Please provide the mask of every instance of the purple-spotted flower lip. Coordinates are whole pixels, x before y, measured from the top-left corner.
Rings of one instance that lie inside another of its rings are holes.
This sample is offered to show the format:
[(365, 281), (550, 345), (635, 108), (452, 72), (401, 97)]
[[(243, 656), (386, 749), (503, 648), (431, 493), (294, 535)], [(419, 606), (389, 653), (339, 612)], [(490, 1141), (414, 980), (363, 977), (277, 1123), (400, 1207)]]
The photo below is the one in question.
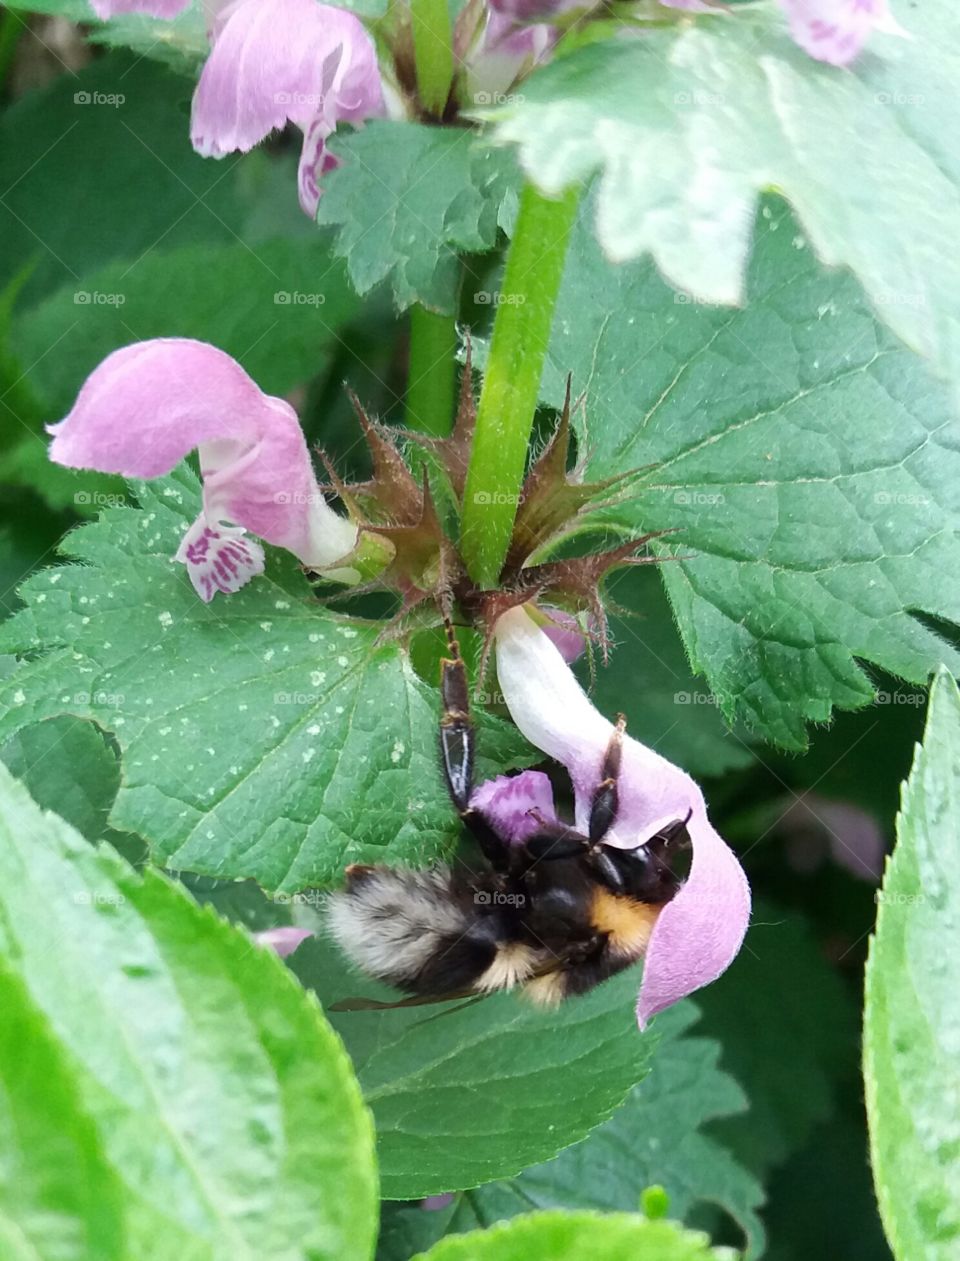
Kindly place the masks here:
[(234, 358), (206, 342), (175, 338), (140, 342), (113, 352), (88, 376), (68, 417), (47, 429), (54, 435), (49, 457), (64, 466), (148, 479), (167, 474), (194, 448), (198, 449), (203, 483), (203, 510), (183, 538), (175, 558), (186, 565), (194, 587), (206, 602), (217, 592), (235, 592), (264, 568), (263, 548), (245, 535), (245, 530), (292, 553), (311, 568), (329, 570), (353, 552), (358, 540), (357, 527), (330, 507), (319, 487), (296, 413), (285, 401), (264, 394)]
[[(739, 862), (710, 824), (702, 792), (689, 775), (628, 735), (623, 740), (618, 819), (604, 841), (629, 849), (641, 845), (669, 823), (689, 817), (687, 828), (693, 846), (689, 878), (658, 916), (647, 950), (637, 1012), (641, 1029), (658, 1012), (718, 977), (738, 954), (750, 916), (750, 890)], [(577, 828), (586, 832), (591, 799), (600, 778), (602, 760), (615, 727), (592, 705), (559, 651), (521, 606), (501, 615), (495, 627), (497, 665), (500, 687), (515, 723), (530, 742), (566, 767), (575, 791)], [(549, 811), (544, 809), (549, 782), (535, 771), (481, 785), (472, 800), (510, 839), (520, 839), (530, 824), (529, 809), (536, 808), (548, 818), (554, 812), (550, 795)]]

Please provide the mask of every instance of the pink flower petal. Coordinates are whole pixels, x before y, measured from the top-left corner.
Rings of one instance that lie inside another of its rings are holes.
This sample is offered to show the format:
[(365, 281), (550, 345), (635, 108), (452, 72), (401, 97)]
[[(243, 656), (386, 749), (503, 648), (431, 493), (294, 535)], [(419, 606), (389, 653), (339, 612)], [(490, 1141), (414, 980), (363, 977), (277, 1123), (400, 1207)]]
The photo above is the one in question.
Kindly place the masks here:
[(860, 52), (874, 29), (892, 34), (905, 34), (891, 15), (887, 0), (780, 0), (789, 20), (791, 35), (798, 45), (814, 58), (838, 66), (848, 65)]
[(543, 631), (560, 652), (566, 662), (571, 665), (584, 653), (587, 643), (587, 638), (577, 617), (568, 611), (542, 605), (539, 610), (550, 620), (542, 625)]
[(98, 17), (103, 20), (126, 14), (141, 14), (162, 19), (173, 19), (191, 4), (191, 0), (90, 0), (91, 6)]
[(354, 121), (382, 110), (382, 90), (374, 45), (359, 19), (348, 11), (306, 0), (237, 0), (220, 14), (213, 50), (204, 67), (193, 102), (191, 141), (202, 155), (218, 157), (233, 151), (245, 152), (290, 120), (306, 132), (317, 117), (322, 117), (332, 132), (339, 118)]
[(530, 811), (536, 811), (544, 818), (551, 821), (556, 819), (552, 787), (549, 777), (541, 772), (529, 770), (513, 776), (502, 776), (486, 781), (475, 790), (470, 803), (472, 808), (480, 812), (502, 837), (517, 843), (524, 841), (538, 829), (540, 823)]
[(204, 602), (210, 602), (217, 591), (227, 594), (237, 591), (254, 577), (264, 572), (265, 560), (263, 549), (256, 543), (246, 538), (244, 529), (237, 527), (223, 527), (213, 528), (202, 513), (184, 537), (174, 559), (186, 565), (192, 584)]
[(292, 954), (303, 941), (314, 934), (309, 930), (291, 926), (274, 928), (253, 934), (255, 942), (259, 945), (273, 950), (282, 958)]
[(483, 106), (499, 104), (513, 83), (533, 66), (547, 57), (556, 40), (556, 28), (546, 24), (518, 26), (512, 17), (491, 8), (482, 36), (467, 58), (466, 64), (468, 93), (474, 105)]
[[(750, 892), (739, 862), (709, 823), (703, 796), (695, 782), (682, 770), (627, 735), (623, 741), (618, 819), (605, 841), (629, 849), (645, 842), (668, 822), (690, 816), (687, 826), (692, 843), (692, 864), (686, 883), (658, 917), (648, 948), (638, 1009), (641, 1026), (655, 1013), (716, 978), (734, 958), (742, 942), (750, 912)], [(531, 743), (567, 766), (575, 789), (577, 824), (582, 832), (587, 828), (591, 798), (600, 778), (603, 757), (614, 728), (592, 705), (559, 652), (521, 607), (502, 615), (495, 628), (499, 682), (514, 721)]]
[(293, 552), (306, 564), (326, 569), (347, 555), (356, 544), (357, 528), (330, 508), (318, 486), (297, 415), (285, 401), (263, 394), (237, 362), (214, 346), (188, 339), (156, 339), (116, 350), (87, 379), (69, 416), (48, 430), (55, 435), (49, 456), (62, 465), (149, 479), (167, 473), (194, 448), (199, 448), (206, 524), (222, 536), (221, 522), (243, 527), (264, 540)]

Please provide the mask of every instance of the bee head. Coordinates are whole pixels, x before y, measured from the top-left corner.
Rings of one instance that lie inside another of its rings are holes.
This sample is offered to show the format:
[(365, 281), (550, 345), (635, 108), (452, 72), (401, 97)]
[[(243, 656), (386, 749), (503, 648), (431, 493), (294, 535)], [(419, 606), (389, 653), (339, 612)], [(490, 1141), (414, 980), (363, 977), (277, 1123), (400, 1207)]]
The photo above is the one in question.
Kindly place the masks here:
[(691, 843), (687, 827), (690, 814), (684, 819), (679, 819), (669, 824), (644, 843), (632, 849), (624, 849), (611, 846), (601, 846), (602, 850), (616, 868), (622, 880), (624, 893), (640, 901), (658, 904), (669, 902), (677, 892), (686, 874), (681, 868), (682, 859), (689, 854)]

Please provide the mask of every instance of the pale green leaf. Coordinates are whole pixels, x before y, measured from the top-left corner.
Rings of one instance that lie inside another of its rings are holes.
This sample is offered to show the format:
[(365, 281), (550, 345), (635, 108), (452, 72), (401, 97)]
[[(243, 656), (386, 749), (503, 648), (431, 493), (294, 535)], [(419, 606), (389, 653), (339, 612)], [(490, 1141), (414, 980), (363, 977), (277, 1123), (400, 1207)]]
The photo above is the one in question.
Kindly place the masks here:
[(425, 1261), (586, 1261), (693, 1261), (732, 1261), (730, 1250), (711, 1250), (707, 1237), (699, 1232), (688, 1232), (668, 1221), (648, 1221), (636, 1214), (536, 1213), (490, 1229), (446, 1238), (420, 1257)]
[(40, 1013), (32, 1006), (22, 983), (0, 956), (0, 1156), (0, 1253), (6, 1261), (125, 1261), (119, 1180), (107, 1163), (95, 1127), (79, 1102), (72, 1074)]
[(953, 1261), (960, 1246), (960, 901), (960, 694), (954, 680), (943, 670), (933, 684), (925, 734), (904, 789), (897, 825), (897, 844), (878, 897), (877, 924), (867, 966), (864, 1038), (864, 1067), (874, 1181), (888, 1239), (898, 1261)]
[[(91, 1120), (104, 1158), (120, 1185), (124, 1256), (175, 1261), (264, 1261), (361, 1261), (372, 1252), (376, 1196), (371, 1128), (344, 1050), (318, 1010), (277, 959), (154, 871), (142, 878), (106, 847), (96, 850), (54, 814), (42, 814), (21, 786), (0, 766), (0, 954), (16, 972), (62, 1053), (77, 1099)], [(96, 1212), (96, 1186), (76, 1190), (87, 1213)]]
[(712, 302), (741, 302), (756, 201), (763, 191), (776, 188), (791, 201), (818, 254), (828, 263), (847, 265), (858, 275), (877, 310), (907, 343), (931, 357), (941, 371), (960, 381), (960, 266), (954, 246), (960, 227), (960, 170), (946, 138), (951, 129), (960, 59), (960, 13), (951, 0), (893, 7), (914, 41), (875, 34), (868, 51), (847, 71), (815, 63), (790, 40), (782, 7), (770, 1), (732, 13), (713, 15), (581, 47), (530, 77), (502, 108), (484, 113), (495, 119), (497, 139), (518, 145), (523, 168), (545, 191), (556, 192), (596, 171), (601, 173), (596, 232), (611, 258), (625, 260), (649, 252), (674, 285)]

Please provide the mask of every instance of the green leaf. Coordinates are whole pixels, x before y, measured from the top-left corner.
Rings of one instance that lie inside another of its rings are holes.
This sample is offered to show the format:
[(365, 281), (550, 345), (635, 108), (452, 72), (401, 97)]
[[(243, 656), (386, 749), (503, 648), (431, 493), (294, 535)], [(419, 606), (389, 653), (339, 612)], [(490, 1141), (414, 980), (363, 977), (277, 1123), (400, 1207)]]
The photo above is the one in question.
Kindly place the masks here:
[(637, 1215), (624, 1214), (554, 1213), (532, 1214), (490, 1229), (444, 1239), (422, 1256), (422, 1261), (529, 1261), (534, 1258), (552, 1261), (624, 1261), (628, 1258), (646, 1261), (707, 1261), (733, 1258), (729, 1250), (711, 1250), (707, 1237), (701, 1233), (685, 1231), (669, 1221), (649, 1221)]
[[(182, 890), (154, 871), (142, 878), (107, 848), (95, 850), (57, 816), (40, 812), (20, 785), (0, 766), (0, 954), (16, 969), (34, 1009), (42, 1015), (63, 1056), (78, 1100), (91, 1119), (104, 1159), (122, 1184), (123, 1256), (200, 1260), (275, 1257), (361, 1261), (372, 1252), (376, 1194), (371, 1131), (343, 1046), (273, 953), (252, 946), (247, 936), (194, 903)], [(93, 1187), (81, 1191), (85, 1212), (95, 1212)]]
[(607, 582), (606, 589), (615, 612), (610, 618), (610, 629), (615, 645), (608, 667), (595, 661), (596, 681), (591, 694), (596, 707), (608, 714), (624, 712), (632, 735), (697, 776), (716, 775), (750, 766), (755, 758), (748, 742), (725, 724), (715, 698), (692, 673), (658, 575), (650, 567), (620, 571)]
[(753, 924), (744, 947), (726, 973), (696, 996), (703, 1017), (696, 1033), (715, 1039), (723, 1048), (722, 1065), (744, 1089), (749, 1100), (750, 1114), (730, 1116), (712, 1126), (712, 1133), (754, 1172), (762, 1173), (779, 1164), (808, 1139), (816, 1124), (830, 1115), (856, 1039), (857, 1016), (843, 982), (801, 918), (759, 899), (754, 905)]
[[(132, 273), (126, 263), (117, 263), (86, 277), (81, 294), (90, 300), (78, 304), (75, 284), (59, 291), (20, 318), (12, 341), (20, 361), (31, 366), (24, 378), (47, 403), (49, 419), (59, 418), (70, 408), (85, 377), (108, 353), (135, 340), (176, 336), (204, 339), (239, 359), (265, 392), (282, 395), (316, 374), (339, 329), (360, 306), (347, 281), (343, 268), (314, 233), (305, 238), (246, 244), (194, 246), (149, 254)], [(55, 355), (43, 355), (49, 346), (57, 346)], [(112, 296), (112, 302), (96, 301), (97, 297)]]
[(393, 992), (351, 971), (331, 948), (308, 940), (293, 958), (294, 971), (316, 992), (349, 1051), (376, 1124), (382, 1192), (387, 1199), (411, 1199), (469, 1187), (514, 1174), (559, 1152), (609, 1117), (633, 1085), (647, 1073), (653, 1038), (638, 1033), (634, 1012), (639, 980), (636, 969), (628, 970), (583, 997), (554, 1011), (540, 1011), (514, 994), (500, 994), (474, 1002), (379, 1011), (330, 1012), (330, 1005), (348, 997), (396, 998)]
[(557, 310), (543, 389), (546, 402), (561, 405), (567, 372), (587, 394), (586, 412), (577, 420), (589, 478), (650, 465), (612, 519), (633, 532), (675, 527), (679, 534), (658, 550), (678, 557), (660, 569), (694, 670), (704, 673), (724, 712), (771, 740), (796, 749), (805, 746), (804, 720), (826, 721), (833, 707), (855, 708), (869, 703), (875, 691), (858, 661), (873, 662), (893, 674), (918, 683), (942, 660), (960, 665), (960, 654), (926, 626), (917, 613), (960, 622), (960, 431), (948, 392), (871, 315), (851, 278), (823, 273), (780, 202), (764, 206), (749, 278), (749, 305), (733, 312), (677, 299), (648, 263), (611, 267), (584, 230), (574, 239)]
[[(123, 756), (123, 780), (110, 820), (113, 827), (145, 836), (157, 864), (229, 879), (252, 877), (269, 889), (291, 890), (339, 879), (346, 862), (405, 861), (418, 866), (447, 850), (460, 829), (440, 775), (437, 751), (439, 692), (419, 679), (399, 644), (378, 642), (384, 625), (338, 616), (318, 603), (292, 556), (272, 551), (266, 575), (235, 595), (203, 605), (173, 556), (185, 528), (201, 507), (196, 478), (184, 471), (142, 489), (143, 512), (129, 507), (107, 509), (101, 521), (68, 535), (63, 550), (84, 563), (46, 570), (27, 581), (21, 592), (29, 607), (3, 626), (5, 648), (31, 655), (1, 686), (0, 741), (31, 722), (66, 713), (93, 720), (116, 738)], [(511, 725), (481, 716), (479, 779), (501, 771), (522, 757), (527, 747)]]
[(320, 225), (336, 225), (335, 249), (345, 259), (356, 290), (362, 295), (389, 277), (397, 307), (402, 310), (416, 302), (445, 315), (456, 312), (460, 252), (488, 251), (495, 245), (504, 206), (518, 179), (511, 156), (478, 143), (475, 132), (461, 128), (446, 129), (408, 122), (372, 120), (357, 132), (335, 139), (330, 148), (342, 164), (324, 177), (324, 191), (317, 214)]
[[(109, 835), (106, 819), (119, 787), (120, 771), (117, 756), (102, 734), (93, 724), (65, 716), (25, 727), (0, 747), (0, 758), (14, 777), (21, 781), (41, 808), (53, 810), (90, 841), (103, 839)], [(81, 703), (88, 702), (85, 692), (76, 699)]]
[(897, 825), (897, 846), (886, 871), (867, 968), (864, 1034), (864, 1068), (874, 1179), (887, 1237), (898, 1261), (945, 1261), (956, 1256), (960, 1241), (960, 1104), (955, 1087), (960, 1075), (960, 896), (957, 846), (960, 835), (960, 694), (953, 679), (943, 670), (933, 683), (926, 730), (904, 789)]
[(107, 1162), (92, 1121), (81, 1106), (70, 1069), (46, 1022), (32, 1005), (22, 983), (0, 958), (0, 1143), (0, 1254), (8, 1261), (124, 1261), (119, 1181)]
[(763, 1251), (763, 1228), (755, 1212), (764, 1199), (761, 1187), (721, 1144), (701, 1131), (713, 1119), (747, 1111), (747, 1099), (735, 1081), (716, 1066), (721, 1046), (711, 1039), (680, 1036), (698, 1016), (694, 1004), (686, 1003), (659, 1016), (655, 1029), (659, 1037), (648, 1076), (634, 1088), (610, 1119), (583, 1141), (546, 1163), (523, 1171), (510, 1182), (482, 1186), (464, 1196), (448, 1229), (460, 1232), (537, 1208), (628, 1210), (635, 1208), (645, 1187), (659, 1184), (668, 1196), (670, 1217), (685, 1221), (694, 1207), (705, 1202), (721, 1207), (737, 1222), (749, 1242), (749, 1255), (756, 1256)]
[(946, 141), (960, 61), (960, 14), (951, 0), (934, 0), (899, 13), (914, 38), (912, 43), (875, 34), (868, 53), (849, 71), (818, 65), (791, 42), (780, 6), (769, 4), (579, 48), (530, 77), (504, 108), (483, 113), (496, 121), (496, 138), (518, 144), (522, 166), (541, 188), (553, 193), (600, 170), (597, 234), (611, 258), (623, 261), (650, 252), (672, 284), (711, 302), (740, 302), (758, 194), (773, 187), (789, 198), (821, 259), (853, 269), (884, 319), (908, 344), (932, 358), (940, 370), (960, 382), (960, 267), (953, 244), (960, 229), (960, 162)]

